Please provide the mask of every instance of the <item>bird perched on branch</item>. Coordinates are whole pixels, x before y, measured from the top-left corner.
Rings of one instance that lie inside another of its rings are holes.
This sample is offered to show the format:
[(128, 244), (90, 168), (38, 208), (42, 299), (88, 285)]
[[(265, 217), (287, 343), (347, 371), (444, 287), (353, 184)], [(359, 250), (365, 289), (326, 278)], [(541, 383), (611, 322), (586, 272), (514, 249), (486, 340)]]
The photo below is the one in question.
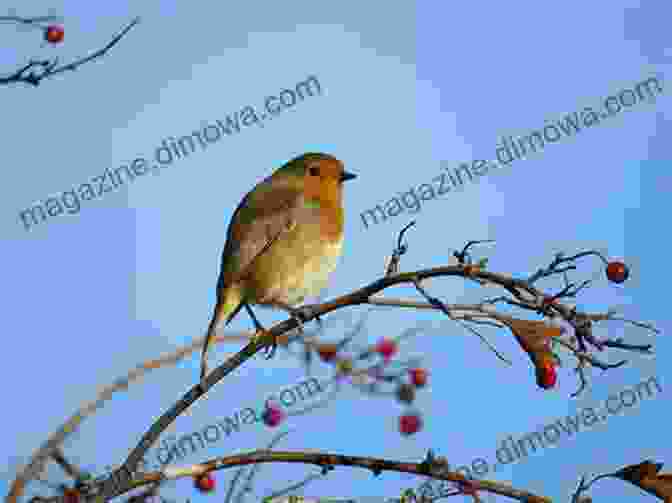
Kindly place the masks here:
[[(250, 305), (261, 305), (283, 309), (299, 320), (303, 318), (301, 308), (294, 308), (306, 297), (316, 295), (327, 285), (330, 274), (334, 271), (342, 251), (344, 218), (342, 194), (343, 183), (357, 176), (344, 170), (343, 162), (330, 155), (322, 153), (306, 153), (289, 161), (253, 188), (242, 200), (236, 209), (228, 228), (217, 286), (217, 300), (201, 355), (201, 385), (207, 374), (207, 351), (222, 320), (227, 324), (245, 307), (256, 328), (255, 338), (266, 332), (255, 316)], [(275, 340), (268, 358), (273, 357), (277, 344)]]

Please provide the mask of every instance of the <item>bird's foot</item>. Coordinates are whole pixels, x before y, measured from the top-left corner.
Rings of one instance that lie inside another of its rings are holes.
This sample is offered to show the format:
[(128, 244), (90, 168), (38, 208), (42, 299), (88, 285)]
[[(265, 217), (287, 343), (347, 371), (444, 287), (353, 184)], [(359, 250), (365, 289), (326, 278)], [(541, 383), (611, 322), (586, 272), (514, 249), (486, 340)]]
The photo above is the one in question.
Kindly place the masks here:
[(199, 386), (202, 393), (205, 393), (207, 389), (205, 384), (205, 380), (206, 376), (204, 376), (200, 379)]
[[(278, 344), (278, 337), (274, 335), (272, 345), (264, 349), (266, 359), (270, 359), (273, 358), (276, 352)], [(264, 329), (258, 329), (252, 338), (252, 342), (258, 342), (262, 338), (269, 334), (268, 330)]]
[[(287, 309), (292, 317), (296, 320), (299, 326), (299, 331), (303, 334), (303, 324), (308, 321), (312, 312), (314, 308), (314, 304), (306, 304), (296, 308), (292, 307), (288, 307)], [(320, 317), (316, 316), (315, 318), (319, 325), (321, 330), (322, 326), (322, 321)]]
[(205, 351), (201, 356), (201, 368), (199, 386), (202, 392), (205, 393), (206, 389), (205, 385), (205, 381), (208, 373), (208, 368)]
[(275, 355), (278, 345), (278, 337), (274, 335), (273, 340), (273, 341), (271, 346), (266, 348), (266, 359), (268, 360), (272, 359)]

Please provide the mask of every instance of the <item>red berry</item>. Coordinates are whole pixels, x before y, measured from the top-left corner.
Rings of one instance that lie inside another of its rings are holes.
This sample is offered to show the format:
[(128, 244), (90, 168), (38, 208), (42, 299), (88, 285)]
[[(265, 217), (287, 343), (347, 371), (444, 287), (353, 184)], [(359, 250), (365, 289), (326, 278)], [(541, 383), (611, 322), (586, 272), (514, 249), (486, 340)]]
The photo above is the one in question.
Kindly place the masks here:
[(267, 426), (274, 427), (278, 425), (282, 422), (285, 417), (283, 410), (279, 406), (274, 404), (269, 404), (266, 408), (263, 414), (263, 421)]
[(421, 368), (415, 368), (409, 370), (409, 374), (411, 382), (414, 386), (419, 388), (425, 386), (427, 382), (428, 377), (428, 373), (425, 369)]
[(544, 389), (549, 389), (555, 386), (557, 379), (557, 375), (555, 367), (551, 362), (546, 362), (536, 368), (536, 372), (537, 382), (538, 386)]
[(194, 478), (194, 485), (200, 492), (205, 493), (212, 492), (215, 487), (215, 480), (213, 476), (209, 473)]
[(606, 268), (606, 274), (609, 281), (620, 284), (627, 280), (629, 276), (629, 269), (623, 262), (617, 261), (609, 262)]
[(322, 361), (328, 362), (332, 361), (338, 352), (338, 348), (336, 344), (330, 344), (326, 343), (318, 345), (318, 353)]
[(44, 34), (45, 40), (50, 43), (54, 44), (62, 42), (64, 38), (64, 30), (61, 26), (55, 25), (51, 25), (46, 28)]
[(65, 488), (64, 493), (64, 499), (66, 503), (79, 503), (80, 499), (80, 492), (75, 489), (69, 488)]
[(397, 351), (397, 347), (396, 342), (390, 339), (384, 338), (377, 343), (376, 347), (376, 351), (383, 356), (386, 361), (390, 359)]
[(476, 490), (473, 485), (469, 482), (468, 481), (464, 481), (459, 483), (460, 489), (464, 495), (476, 495)]
[(406, 435), (410, 435), (415, 433), (419, 431), (422, 427), (422, 420), (420, 416), (416, 414), (406, 414), (399, 417), (399, 429), (402, 434)]

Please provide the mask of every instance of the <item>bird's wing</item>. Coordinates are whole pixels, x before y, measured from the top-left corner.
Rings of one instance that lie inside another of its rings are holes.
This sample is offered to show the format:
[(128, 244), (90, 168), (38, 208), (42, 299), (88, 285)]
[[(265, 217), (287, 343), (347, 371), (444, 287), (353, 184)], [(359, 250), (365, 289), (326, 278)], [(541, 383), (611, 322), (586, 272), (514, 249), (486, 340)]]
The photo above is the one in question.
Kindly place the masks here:
[(299, 203), (301, 195), (295, 188), (273, 186), (265, 180), (245, 196), (235, 211), (228, 228), (227, 239), (222, 256), (220, 275), (218, 282), (218, 289), (232, 283), (245, 276), (253, 261), (266, 252), (275, 241), (285, 233), (292, 229), (296, 223), (300, 207)]

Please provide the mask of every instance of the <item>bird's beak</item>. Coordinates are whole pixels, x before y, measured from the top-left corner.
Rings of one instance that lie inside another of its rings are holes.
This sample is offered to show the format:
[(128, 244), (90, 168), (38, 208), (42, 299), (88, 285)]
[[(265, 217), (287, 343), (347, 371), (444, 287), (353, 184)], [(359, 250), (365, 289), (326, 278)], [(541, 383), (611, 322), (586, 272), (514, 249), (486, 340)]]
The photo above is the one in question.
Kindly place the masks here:
[(344, 170), (340, 178), (340, 181), (343, 182), (350, 180), (351, 180), (357, 177), (355, 174), (345, 171)]

